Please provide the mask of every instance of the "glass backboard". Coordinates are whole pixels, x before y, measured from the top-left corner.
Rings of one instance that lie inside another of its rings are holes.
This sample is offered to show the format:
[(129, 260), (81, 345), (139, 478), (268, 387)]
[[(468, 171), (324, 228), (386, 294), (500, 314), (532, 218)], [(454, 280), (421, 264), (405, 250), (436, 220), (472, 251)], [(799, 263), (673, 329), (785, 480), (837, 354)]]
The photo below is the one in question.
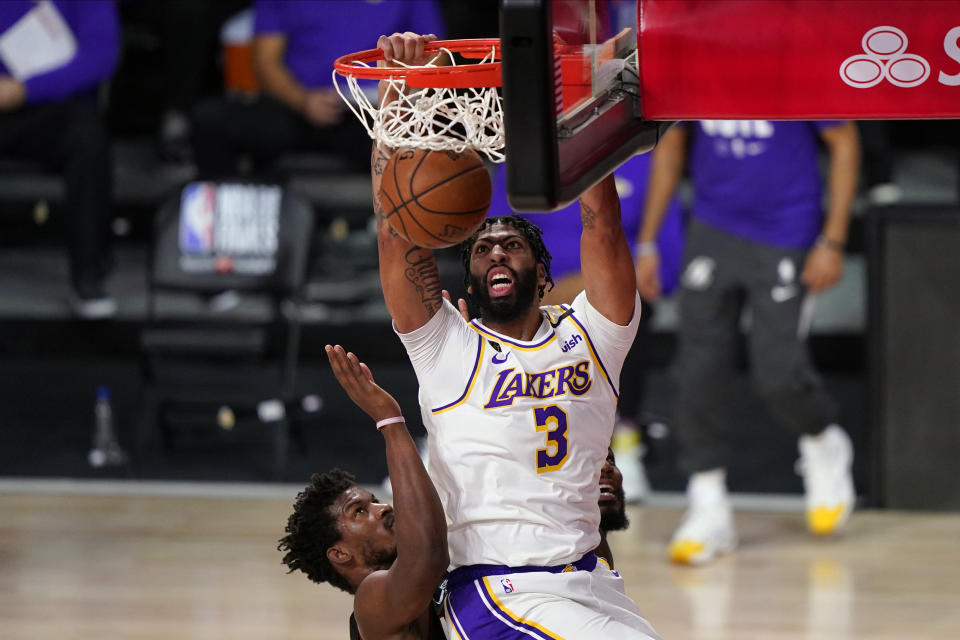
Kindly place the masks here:
[(637, 13), (635, 0), (502, 0), (500, 17), (502, 51), (504, 120), (506, 133), (507, 192), (511, 207), (519, 211), (550, 211), (564, 207), (631, 156), (651, 149), (671, 123), (644, 121), (636, 54)]

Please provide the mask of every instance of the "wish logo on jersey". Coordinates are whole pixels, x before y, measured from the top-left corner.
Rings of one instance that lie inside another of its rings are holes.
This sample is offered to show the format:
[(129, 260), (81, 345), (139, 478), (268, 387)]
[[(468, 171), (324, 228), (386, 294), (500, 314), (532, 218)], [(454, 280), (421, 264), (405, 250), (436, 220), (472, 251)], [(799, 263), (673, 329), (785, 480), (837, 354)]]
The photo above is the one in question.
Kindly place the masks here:
[(490, 397), (484, 407), (486, 409), (511, 406), (515, 398), (551, 398), (565, 395), (569, 393), (578, 396), (585, 394), (592, 386), (589, 361), (584, 360), (572, 365), (568, 365), (542, 372), (528, 373), (511, 368), (502, 370), (497, 374)]
[(575, 333), (566, 341), (562, 344), (561, 349), (563, 352), (567, 352), (578, 344), (583, 340), (582, 336), (576, 333)]

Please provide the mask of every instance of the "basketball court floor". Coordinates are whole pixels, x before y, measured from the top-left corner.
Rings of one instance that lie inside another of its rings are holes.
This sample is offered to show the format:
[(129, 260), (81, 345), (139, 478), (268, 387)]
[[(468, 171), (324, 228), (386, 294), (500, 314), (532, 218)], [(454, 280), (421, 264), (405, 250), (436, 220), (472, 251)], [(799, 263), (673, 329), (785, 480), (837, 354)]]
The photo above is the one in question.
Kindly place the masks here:
[[(351, 598), (327, 585), (314, 585), (301, 574), (286, 574), (277, 547), (297, 486), (88, 483), (0, 481), (0, 635), (7, 640), (50, 638), (95, 639), (280, 639), (341, 640), (346, 637)], [(960, 638), (960, 514), (883, 511), (858, 511), (840, 536), (814, 540), (803, 530), (799, 499), (736, 498), (740, 550), (708, 566), (696, 568), (673, 566), (665, 559), (665, 546), (681, 514), (677, 497), (656, 494), (648, 505), (629, 507), (630, 529), (612, 535), (611, 546), (628, 591), (665, 640), (941, 640)]]

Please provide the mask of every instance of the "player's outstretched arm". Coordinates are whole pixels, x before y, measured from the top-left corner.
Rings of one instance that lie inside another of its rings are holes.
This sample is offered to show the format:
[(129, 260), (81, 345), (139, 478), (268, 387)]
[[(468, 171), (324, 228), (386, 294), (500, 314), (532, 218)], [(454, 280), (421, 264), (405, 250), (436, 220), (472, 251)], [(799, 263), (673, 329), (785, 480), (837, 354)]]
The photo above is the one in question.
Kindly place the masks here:
[[(387, 221), (379, 199), (381, 180), (385, 167), (395, 150), (374, 144), (371, 159), (371, 174), (374, 211), (377, 225), (380, 279), (385, 301), (397, 331), (407, 333), (424, 325), (440, 308), (442, 299), (440, 281), (436, 260), (431, 250), (416, 246), (393, 231)], [(424, 44), (437, 38), (433, 35), (419, 35), (408, 32), (379, 37), (377, 45), (383, 52), (386, 66), (397, 66), (397, 62), (413, 65), (423, 65), (428, 61), (423, 52)], [(380, 82), (380, 105), (385, 104), (397, 98), (387, 90), (386, 83)]]
[(614, 323), (627, 326), (633, 316), (636, 291), (634, 266), (628, 243), (621, 222), (620, 202), (612, 173), (583, 194), (580, 198), (582, 228), (581, 241), (581, 268), (588, 300), (601, 314)]
[(656, 243), (656, 238), (669, 207), (670, 202), (682, 177), (686, 160), (687, 134), (684, 126), (674, 126), (666, 132), (652, 153), (651, 168), (641, 225), (637, 240), (638, 246), (636, 264), (637, 290), (644, 299), (651, 301), (658, 299), (661, 293), (661, 284), (659, 276), (659, 256)]
[[(385, 442), (388, 471), (393, 485), (394, 523), (397, 557), (390, 569), (372, 573), (361, 582), (355, 595), (354, 608), (357, 623), (363, 637), (368, 640), (390, 637), (407, 629), (411, 623), (428, 610), (431, 598), (449, 563), (446, 535), (446, 521), (439, 498), (404, 422), (394, 421), (379, 428)], [(401, 416), (399, 404), (390, 394), (375, 383), (369, 368), (352, 353), (345, 352), (342, 347), (326, 345), (326, 351), (336, 378), (354, 403), (378, 423)]]

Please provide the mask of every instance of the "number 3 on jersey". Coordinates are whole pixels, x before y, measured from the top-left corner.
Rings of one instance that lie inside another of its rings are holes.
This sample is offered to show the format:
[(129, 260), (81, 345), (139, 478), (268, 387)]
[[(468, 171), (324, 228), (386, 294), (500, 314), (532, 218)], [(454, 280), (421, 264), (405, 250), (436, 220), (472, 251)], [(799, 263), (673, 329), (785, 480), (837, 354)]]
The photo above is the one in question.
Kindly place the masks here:
[(536, 427), (537, 431), (546, 432), (546, 447), (537, 450), (537, 472), (542, 473), (556, 470), (562, 467), (567, 458), (568, 452), (567, 427), (567, 414), (555, 404), (544, 407), (537, 407), (533, 409)]

